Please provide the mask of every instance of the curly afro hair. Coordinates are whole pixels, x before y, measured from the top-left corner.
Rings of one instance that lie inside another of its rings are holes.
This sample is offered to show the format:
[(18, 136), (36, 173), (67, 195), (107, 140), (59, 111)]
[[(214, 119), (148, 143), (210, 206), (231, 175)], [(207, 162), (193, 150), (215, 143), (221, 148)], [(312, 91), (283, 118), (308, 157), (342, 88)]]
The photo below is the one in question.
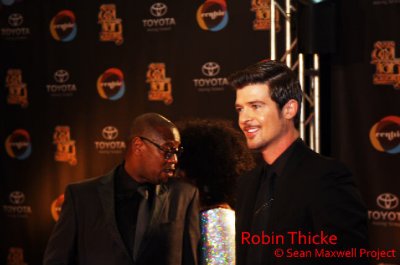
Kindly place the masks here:
[(233, 194), (236, 184), (237, 177), (243, 173), (253, 168), (255, 164), (251, 153), (248, 149), (244, 137), (241, 132), (233, 128), (231, 122), (224, 120), (204, 120), (196, 119), (177, 123), (181, 136), (181, 141), (184, 151), (179, 160), (179, 169), (184, 171), (186, 177), (198, 187), (200, 191), (200, 199), (203, 207), (209, 207), (218, 204), (227, 203), (234, 208), (234, 196)]

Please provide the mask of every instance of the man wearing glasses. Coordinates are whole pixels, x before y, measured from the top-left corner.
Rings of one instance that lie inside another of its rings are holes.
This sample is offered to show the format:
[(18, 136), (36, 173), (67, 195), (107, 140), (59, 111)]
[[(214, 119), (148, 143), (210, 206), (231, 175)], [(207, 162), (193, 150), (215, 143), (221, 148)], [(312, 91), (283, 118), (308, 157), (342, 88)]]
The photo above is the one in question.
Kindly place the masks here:
[(200, 233), (198, 215), (199, 211), (198, 190), (191, 185), (173, 178), (179, 155), (182, 151), (179, 132), (173, 123), (161, 115), (154, 113), (147, 113), (136, 118), (132, 123), (130, 137), (124, 162), (107, 175), (67, 186), (65, 200), (60, 217), (49, 240), (44, 257), (44, 265), (62, 264), (107, 265), (141, 264), (146, 265), (156, 264), (161, 265), (197, 264), (197, 247)]

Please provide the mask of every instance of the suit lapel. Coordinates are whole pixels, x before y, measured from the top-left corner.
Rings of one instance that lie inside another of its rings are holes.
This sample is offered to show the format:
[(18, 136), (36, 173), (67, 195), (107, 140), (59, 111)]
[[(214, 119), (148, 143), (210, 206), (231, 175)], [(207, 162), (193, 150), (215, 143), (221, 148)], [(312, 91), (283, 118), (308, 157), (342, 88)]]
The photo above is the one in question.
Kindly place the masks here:
[(238, 206), (242, 206), (240, 208), (241, 213), (238, 217), (237, 223), (238, 227), (245, 231), (249, 231), (254, 212), (254, 206), (257, 198), (257, 194), (259, 183), (260, 176), (262, 173), (263, 166), (259, 166), (248, 174), (244, 175), (238, 185), (239, 192), (243, 195), (239, 197), (242, 198), (242, 202), (238, 202)]
[(136, 260), (138, 259), (143, 251), (149, 243), (154, 232), (160, 222), (161, 213), (162, 213), (166, 205), (167, 199), (169, 195), (168, 191), (168, 187), (165, 185), (157, 185), (156, 187), (154, 200), (151, 212), (150, 220), (140, 246), (139, 250), (137, 254)]
[[(237, 189), (238, 198), (236, 212), (236, 241), (241, 243), (242, 237), (242, 232), (251, 232), (252, 228), (252, 224), (254, 213), (255, 203), (257, 198), (259, 182), (263, 167), (264, 166), (260, 165), (253, 170), (244, 175), (241, 176), (238, 182)], [(248, 254), (251, 250), (247, 245), (241, 244), (237, 244), (236, 252), (238, 263), (245, 263), (248, 258)], [(252, 262), (251, 265), (256, 263)]]
[(117, 170), (117, 168), (102, 178), (99, 185), (98, 190), (99, 195), (105, 215), (106, 225), (111, 237), (116, 243), (120, 249), (124, 251), (127, 256), (130, 256), (122, 239), (117, 227), (115, 215), (114, 190), (114, 176)]

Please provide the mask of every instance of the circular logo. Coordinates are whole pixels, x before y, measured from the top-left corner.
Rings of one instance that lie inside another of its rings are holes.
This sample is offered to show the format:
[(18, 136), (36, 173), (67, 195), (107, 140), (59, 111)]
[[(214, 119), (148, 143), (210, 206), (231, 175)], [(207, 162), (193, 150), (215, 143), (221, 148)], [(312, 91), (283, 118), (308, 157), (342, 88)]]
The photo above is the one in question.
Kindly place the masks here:
[(58, 198), (53, 201), (51, 205), (51, 212), (52, 216), (55, 221), (58, 221), (60, 213), (61, 213), (62, 206), (64, 201), (64, 194), (61, 194)]
[(200, 27), (204, 30), (209, 30), (214, 32), (222, 30), (227, 25), (228, 21), (228, 15), (227, 6), (225, 0), (207, 0), (204, 4), (199, 7), (197, 11), (197, 21)]
[(168, 9), (167, 5), (163, 3), (157, 2), (159, 3), (154, 3), (150, 8), (150, 13), (155, 17), (161, 17), (165, 15), (167, 13)]
[(386, 210), (391, 210), (397, 207), (399, 203), (399, 201), (398, 197), (393, 194), (389, 193), (384, 193), (378, 196), (376, 201), (378, 206)]
[(23, 16), (19, 13), (12, 13), (14, 14), (10, 14), (8, 18), (8, 22), (10, 26), (17, 27), (21, 25), (22, 25), (22, 24), (24, 20)]
[(117, 128), (116, 128), (112, 126), (108, 126), (104, 128), (103, 128), (102, 132), (102, 136), (107, 140), (113, 140), (118, 137), (118, 132)]
[(202, 67), (202, 73), (207, 76), (212, 77), (218, 75), (218, 74), (220, 71), (220, 67), (218, 63), (214, 62), (206, 62)]
[(69, 80), (69, 74), (66, 70), (60, 69), (61, 70), (57, 70), (54, 74), (54, 80), (58, 83), (64, 83)]
[(381, 152), (386, 152), (391, 154), (395, 154), (400, 153), (400, 117), (394, 116), (387, 116), (373, 126), (370, 131), (369, 137), (372, 144), (375, 149)]
[(5, 146), (7, 154), (11, 157), (19, 160), (23, 160), (30, 156), (32, 149), (30, 136), (28, 132), (22, 129), (16, 129), (12, 134), (8, 136), (5, 142)]
[(25, 194), (20, 191), (12, 191), (9, 196), (9, 200), (11, 204), (18, 205), (22, 204), (25, 200)]
[(120, 98), (124, 95), (125, 89), (124, 76), (121, 70), (116, 68), (111, 68), (107, 70), (101, 75), (100, 76), (97, 81), (97, 89), (99, 94), (101, 98), (112, 100), (116, 100)]
[(76, 19), (74, 14), (72, 11), (68, 10), (61, 10), (57, 15), (53, 17), (50, 23), (50, 31), (53, 38), (58, 41), (67, 42), (71, 41), (76, 37), (77, 31)]

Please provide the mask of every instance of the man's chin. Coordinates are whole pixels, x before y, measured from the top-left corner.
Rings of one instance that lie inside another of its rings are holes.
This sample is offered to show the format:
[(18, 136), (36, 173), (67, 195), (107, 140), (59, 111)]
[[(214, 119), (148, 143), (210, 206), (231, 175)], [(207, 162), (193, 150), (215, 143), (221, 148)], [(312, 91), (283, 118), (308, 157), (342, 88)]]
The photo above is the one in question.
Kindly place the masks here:
[(261, 145), (256, 143), (252, 141), (247, 141), (247, 147), (251, 150), (255, 151), (259, 151), (261, 149)]
[(162, 172), (159, 179), (159, 184), (164, 183), (166, 183), (170, 177), (174, 177), (173, 176), (169, 176), (171, 175), (165, 172)]

